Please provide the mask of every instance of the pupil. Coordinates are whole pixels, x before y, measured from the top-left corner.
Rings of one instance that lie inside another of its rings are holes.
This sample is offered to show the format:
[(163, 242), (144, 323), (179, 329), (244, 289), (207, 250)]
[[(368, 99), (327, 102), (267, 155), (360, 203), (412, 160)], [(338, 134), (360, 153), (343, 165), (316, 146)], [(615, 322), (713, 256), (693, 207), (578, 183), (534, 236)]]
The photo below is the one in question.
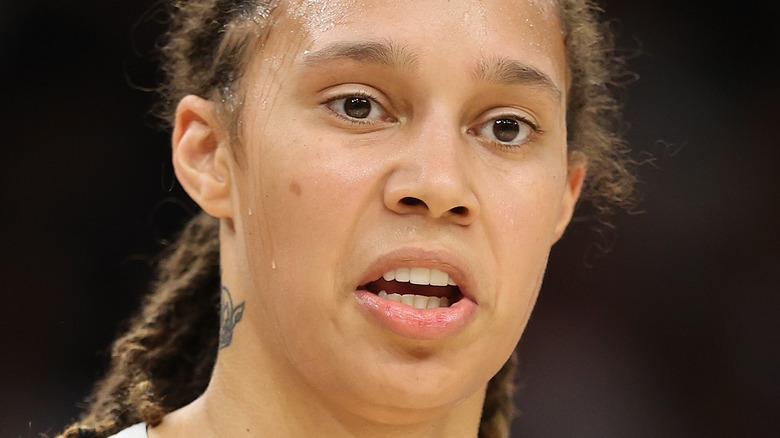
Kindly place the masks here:
[(493, 128), (493, 132), (495, 136), (499, 141), (504, 142), (511, 142), (518, 136), (520, 129), (519, 123), (515, 120), (507, 119), (499, 119), (494, 122)]
[(352, 98), (346, 98), (344, 105), (344, 110), (346, 115), (353, 118), (360, 119), (366, 118), (369, 114), (371, 110), (371, 103), (368, 99), (362, 98), (354, 97)]

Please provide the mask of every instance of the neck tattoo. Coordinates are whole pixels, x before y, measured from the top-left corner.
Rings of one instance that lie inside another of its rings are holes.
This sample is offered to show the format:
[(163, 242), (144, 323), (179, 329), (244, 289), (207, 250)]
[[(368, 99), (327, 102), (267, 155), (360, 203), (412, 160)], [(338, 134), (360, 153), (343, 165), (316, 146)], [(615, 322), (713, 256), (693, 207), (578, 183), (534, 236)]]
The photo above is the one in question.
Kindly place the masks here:
[(236, 306), (234, 306), (231, 294), (228, 288), (224, 285), (221, 286), (221, 306), (220, 319), (219, 348), (220, 350), (227, 347), (231, 344), (233, 336), (233, 332), (235, 325), (241, 321), (245, 306), (244, 300)]

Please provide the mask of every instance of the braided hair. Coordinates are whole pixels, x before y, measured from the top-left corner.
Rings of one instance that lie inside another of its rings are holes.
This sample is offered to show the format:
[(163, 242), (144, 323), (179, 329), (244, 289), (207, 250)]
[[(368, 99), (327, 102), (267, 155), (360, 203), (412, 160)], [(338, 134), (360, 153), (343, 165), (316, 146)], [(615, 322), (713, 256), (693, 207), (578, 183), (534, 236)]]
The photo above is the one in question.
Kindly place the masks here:
[[(218, 220), (201, 212), (190, 221), (159, 264), (156, 281), (140, 312), (131, 321), (128, 331), (113, 343), (110, 370), (96, 385), (83, 416), (59, 436), (65, 438), (104, 438), (141, 421), (156, 427), (166, 414), (191, 402), (206, 390), (216, 358), (218, 347), (220, 293)], [(568, 146), (570, 153), (579, 153), (587, 159), (588, 173), (582, 196), (602, 223), (608, 224), (607, 217), (617, 208), (629, 208), (633, 205), (635, 180), (633, 165), (619, 132), (619, 108), (611, 91), (623, 67), (614, 53), (610, 32), (600, 21), (601, 10), (592, 0), (557, 0), (560, 25), (563, 33), (571, 81), (567, 106)], [(268, 0), (177, 0), (170, 7), (171, 24), (161, 46), (167, 82), (160, 88), (162, 118), (172, 123), (175, 106), (186, 95), (193, 94), (222, 103), (220, 109), (237, 144), (237, 118), (240, 113), (240, 81), (252, 47), (263, 39), (272, 26), (274, 5)], [(513, 411), (514, 378), (517, 360), (514, 354), (488, 384), (479, 430), (479, 438), (508, 437)]]

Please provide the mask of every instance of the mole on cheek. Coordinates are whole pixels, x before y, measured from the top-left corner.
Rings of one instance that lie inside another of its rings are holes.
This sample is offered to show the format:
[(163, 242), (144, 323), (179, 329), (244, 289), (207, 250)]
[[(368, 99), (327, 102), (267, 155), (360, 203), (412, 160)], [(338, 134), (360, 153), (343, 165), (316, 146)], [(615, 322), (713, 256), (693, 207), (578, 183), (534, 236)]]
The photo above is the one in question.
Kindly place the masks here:
[(293, 180), (290, 184), (289, 188), (291, 192), (297, 196), (300, 196), (301, 192), (301, 188), (297, 181)]

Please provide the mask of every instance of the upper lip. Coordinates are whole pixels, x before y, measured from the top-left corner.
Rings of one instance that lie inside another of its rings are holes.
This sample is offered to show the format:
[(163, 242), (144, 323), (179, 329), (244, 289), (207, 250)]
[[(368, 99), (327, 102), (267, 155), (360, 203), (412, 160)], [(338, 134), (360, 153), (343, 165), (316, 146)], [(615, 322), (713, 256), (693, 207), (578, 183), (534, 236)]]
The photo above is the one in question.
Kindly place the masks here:
[(436, 249), (413, 246), (406, 246), (386, 253), (376, 258), (369, 266), (360, 279), (357, 288), (379, 279), (388, 271), (401, 267), (415, 267), (437, 269), (448, 274), (457, 285), (463, 296), (477, 303), (474, 293), (473, 276), (468, 264), (457, 253), (444, 249)]

